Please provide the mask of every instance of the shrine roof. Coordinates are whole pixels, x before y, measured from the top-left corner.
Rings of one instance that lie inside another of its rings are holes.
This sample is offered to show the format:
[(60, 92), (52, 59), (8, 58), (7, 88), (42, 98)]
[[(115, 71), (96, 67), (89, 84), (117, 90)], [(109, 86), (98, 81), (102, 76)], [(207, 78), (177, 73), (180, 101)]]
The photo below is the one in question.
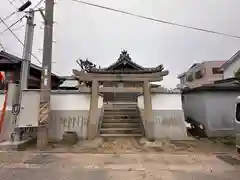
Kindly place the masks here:
[(159, 72), (163, 71), (164, 68), (163, 65), (160, 65), (156, 67), (146, 68), (143, 67), (136, 63), (132, 61), (127, 51), (122, 51), (118, 60), (106, 68), (93, 68), (88, 71), (90, 73), (99, 73), (112, 74), (116, 74), (120, 73), (123, 74), (135, 73), (133, 74), (144, 73), (150, 73)]

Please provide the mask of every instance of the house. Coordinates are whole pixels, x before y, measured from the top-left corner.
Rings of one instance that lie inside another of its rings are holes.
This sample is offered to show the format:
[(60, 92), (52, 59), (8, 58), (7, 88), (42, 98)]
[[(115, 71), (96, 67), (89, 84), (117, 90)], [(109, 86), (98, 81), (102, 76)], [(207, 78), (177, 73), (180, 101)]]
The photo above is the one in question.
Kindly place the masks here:
[[(21, 65), (23, 59), (20, 58), (8, 53), (4, 51), (0, 51), (0, 71), (4, 71), (6, 77), (4, 78), (8, 81), (14, 82), (19, 84), (20, 79)], [(31, 63), (30, 66), (29, 76), (28, 81), (28, 88), (31, 89), (40, 89), (41, 78), (41, 74), (42, 68), (36, 65)], [(60, 77), (52, 73), (51, 79), (51, 83), (52, 89), (57, 89), (59, 86), (63, 81)], [(2, 84), (0, 88), (3, 89), (3, 88)]]
[(177, 77), (180, 79), (180, 83), (179, 88), (183, 89), (184, 88), (186, 87), (191, 88), (199, 87), (208, 84), (213, 84), (214, 82), (215, 81), (223, 79), (223, 73), (220, 68), (225, 62), (226, 61), (205, 61), (201, 63), (194, 63), (188, 70), (188, 71), (181, 74)]
[(237, 52), (227, 61), (221, 66), (221, 70), (223, 70), (223, 73), (224, 79), (228, 79), (233, 78), (236, 76), (234, 75), (236, 71), (240, 68), (240, 51)]

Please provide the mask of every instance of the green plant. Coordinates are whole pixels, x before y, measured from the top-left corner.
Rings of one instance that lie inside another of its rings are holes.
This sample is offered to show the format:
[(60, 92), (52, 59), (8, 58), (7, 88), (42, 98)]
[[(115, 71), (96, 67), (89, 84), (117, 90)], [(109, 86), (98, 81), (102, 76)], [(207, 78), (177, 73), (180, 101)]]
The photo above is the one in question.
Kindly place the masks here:
[(240, 79), (240, 67), (234, 74), (236, 79)]

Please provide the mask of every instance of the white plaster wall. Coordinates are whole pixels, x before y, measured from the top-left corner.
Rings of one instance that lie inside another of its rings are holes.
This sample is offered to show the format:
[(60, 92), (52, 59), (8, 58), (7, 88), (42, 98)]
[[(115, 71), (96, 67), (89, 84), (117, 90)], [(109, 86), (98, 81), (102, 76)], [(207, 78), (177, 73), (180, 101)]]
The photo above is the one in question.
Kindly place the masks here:
[[(181, 94), (169, 94), (155, 93), (157, 94), (152, 94), (152, 109), (157, 110), (182, 110), (182, 107)], [(144, 109), (144, 97), (145, 96), (141, 95), (139, 96), (138, 97), (138, 106), (140, 109)]]
[(5, 97), (4, 94), (0, 94), (0, 108), (2, 108), (4, 101)]
[(90, 102), (91, 98), (90, 94), (52, 94), (51, 97), (51, 110), (89, 110), (90, 108)]
[[(90, 102), (91, 98), (90, 94), (52, 94), (51, 97), (51, 109), (54, 110), (89, 110), (90, 108)], [(101, 96), (99, 96), (98, 102), (98, 106), (100, 109), (103, 105), (103, 97)], [(0, 109), (2, 108), (4, 101), (4, 94), (0, 94)], [(12, 108), (10, 107), (9, 107), (10, 109)]]
[(155, 110), (182, 110), (181, 94), (163, 94), (159, 93), (157, 94), (152, 94), (152, 109)]
[(101, 96), (99, 96), (98, 101), (98, 108), (102, 108), (103, 106), (103, 97)]
[(139, 95), (141, 96), (138, 96), (137, 103), (138, 101), (138, 106), (140, 109), (144, 109), (144, 99), (143, 95)]
[(235, 62), (230, 65), (224, 72), (224, 79), (230, 78), (234, 77), (235, 70), (236, 72), (240, 67), (240, 58), (238, 58)]
[(39, 92), (35, 91), (24, 91), (22, 92), (22, 96), (21, 107), (22, 105), (23, 109), (21, 109), (20, 113), (17, 117), (17, 123), (18, 127), (34, 127), (38, 126), (39, 114), (40, 96)]
[[(4, 94), (0, 94), (0, 111), (1, 113), (2, 109), (5, 97)], [(11, 107), (7, 107), (7, 110), (11, 109), (9, 108)]]

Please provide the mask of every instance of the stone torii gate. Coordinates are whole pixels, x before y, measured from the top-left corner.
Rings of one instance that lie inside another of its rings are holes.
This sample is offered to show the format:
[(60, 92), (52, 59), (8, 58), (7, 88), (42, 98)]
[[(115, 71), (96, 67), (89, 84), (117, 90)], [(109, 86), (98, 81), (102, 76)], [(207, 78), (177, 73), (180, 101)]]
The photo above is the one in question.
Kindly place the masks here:
[[(88, 122), (87, 135), (90, 140), (95, 138), (96, 134), (96, 124), (95, 122), (97, 117), (98, 103), (98, 94), (101, 90), (103, 93), (106, 89), (106, 91), (111, 91), (113, 92), (117, 90), (116, 88), (111, 88), (107, 87), (99, 88), (99, 82), (124, 82), (128, 81), (129, 82), (135, 82), (137, 81), (143, 83), (142, 91), (144, 96), (144, 120), (151, 120), (152, 118), (152, 108), (151, 95), (150, 82), (154, 82), (163, 80), (163, 76), (164, 76), (168, 75), (168, 71), (152, 72), (148, 72), (124, 74), (119, 72), (120, 73), (115, 74), (108, 72), (110, 73), (101, 73), (93, 72), (87, 73), (83, 71), (75, 70), (74, 68), (73, 73), (76, 79), (80, 81), (85, 81), (92, 82), (91, 92), (91, 96), (90, 109)], [(142, 92), (137, 88), (131, 88), (131, 92)], [(126, 92), (127, 92), (128, 88), (120, 88)], [(118, 87), (118, 91), (119, 93), (119, 89)]]

